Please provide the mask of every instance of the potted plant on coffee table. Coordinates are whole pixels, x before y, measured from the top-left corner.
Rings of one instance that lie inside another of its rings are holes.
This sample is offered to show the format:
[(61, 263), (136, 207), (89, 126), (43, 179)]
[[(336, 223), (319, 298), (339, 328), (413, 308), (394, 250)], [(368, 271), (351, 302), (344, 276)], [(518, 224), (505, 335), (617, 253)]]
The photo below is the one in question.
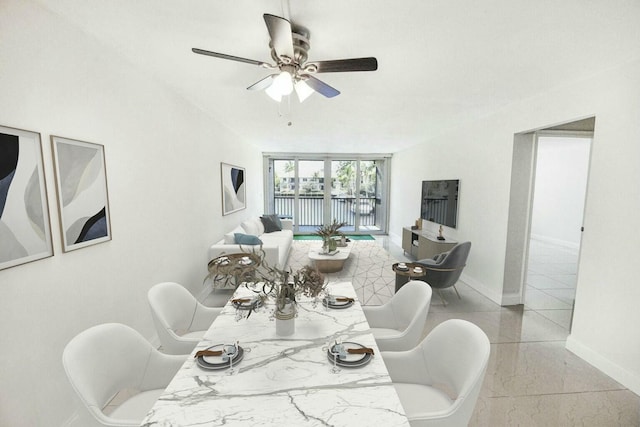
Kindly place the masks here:
[(337, 247), (337, 242), (335, 238), (337, 236), (343, 236), (344, 234), (338, 230), (347, 224), (344, 222), (339, 222), (334, 219), (331, 224), (318, 227), (314, 234), (319, 236), (323, 239), (322, 253), (331, 253), (336, 251)]

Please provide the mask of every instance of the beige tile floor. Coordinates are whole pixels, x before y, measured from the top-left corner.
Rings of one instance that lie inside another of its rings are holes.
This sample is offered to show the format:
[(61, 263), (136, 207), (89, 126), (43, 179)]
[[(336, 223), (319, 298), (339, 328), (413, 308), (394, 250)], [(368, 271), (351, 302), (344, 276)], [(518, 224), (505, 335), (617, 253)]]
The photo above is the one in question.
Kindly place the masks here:
[[(541, 426), (549, 427), (580, 426), (640, 426), (640, 398), (612, 379), (564, 348), (569, 331), (576, 281), (577, 251), (533, 241), (530, 248), (529, 271), (524, 306), (500, 307), (460, 281), (457, 286), (462, 298), (457, 298), (453, 290), (442, 291), (448, 304), (444, 307), (438, 298), (433, 298), (425, 333), (443, 321), (452, 318), (461, 318), (475, 323), (485, 331), (491, 341), (491, 356), (482, 390), (470, 426)], [(402, 250), (391, 243), (385, 243), (390, 253), (399, 259), (405, 259)]]

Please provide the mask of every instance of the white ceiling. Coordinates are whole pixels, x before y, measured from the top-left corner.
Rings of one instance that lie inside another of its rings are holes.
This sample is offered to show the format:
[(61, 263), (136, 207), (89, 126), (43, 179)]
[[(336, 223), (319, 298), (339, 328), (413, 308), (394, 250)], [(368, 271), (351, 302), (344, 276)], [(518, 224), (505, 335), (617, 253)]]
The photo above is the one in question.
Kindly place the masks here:
[(279, 116), (279, 106), (264, 93), (245, 90), (270, 72), (252, 65), (193, 54), (193, 47), (269, 62), (268, 34), (262, 16), (265, 12), (285, 17), (289, 12), (281, 0), (134, 0), (36, 0), (49, 9), (161, 81), (245, 139), (266, 151), (373, 153), (389, 153), (412, 146), (465, 121), (485, 116), (498, 108), (637, 58), (640, 54), (640, 0), (562, 0), (463, 0), (355, 1), (333, 0), (313, 1), (290, 0), (290, 19), (312, 31), (309, 61), (375, 56), (380, 66), (376, 72), (324, 73), (317, 76), (343, 93), (332, 100), (315, 94), (302, 104), (293, 98), (288, 116)]

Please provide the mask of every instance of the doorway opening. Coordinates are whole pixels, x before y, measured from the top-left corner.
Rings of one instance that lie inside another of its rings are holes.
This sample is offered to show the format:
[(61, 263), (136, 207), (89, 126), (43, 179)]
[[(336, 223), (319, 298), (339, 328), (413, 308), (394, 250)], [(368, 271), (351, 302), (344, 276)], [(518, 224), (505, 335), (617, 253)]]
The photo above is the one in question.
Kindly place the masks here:
[(591, 135), (577, 134), (538, 132), (537, 137), (532, 212), (524, 295), (525, 309), (533, 310), (570, 331), (576, 290), (578, 261), (586, 193), (591, 143)]
[(533, 310), (569, 330), (572, 318), (579, 259), (579, 253), (590, 153), (595, 117), (514, 135), (513, 166), (512, 170), (507, 243), (502, 305), (514, 305), (523, 304), (525, 309)]

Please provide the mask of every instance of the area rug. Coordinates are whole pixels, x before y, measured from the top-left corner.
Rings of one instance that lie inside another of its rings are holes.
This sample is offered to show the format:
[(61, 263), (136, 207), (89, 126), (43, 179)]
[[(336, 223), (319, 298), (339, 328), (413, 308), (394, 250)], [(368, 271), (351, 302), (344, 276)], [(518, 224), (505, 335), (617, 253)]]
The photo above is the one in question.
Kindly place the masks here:
[[(392, 270), (392, 265), (398, 261), (386, 251), (380, 242), (375, 240), (353, 240), (349, 243), (352, 247), (349, 257), (345, 262), (344, 269), (338, 272), (325, 274), (330, 282), (348, 281), (353, 284), (358, 298), (362, 305), (380, 305), (389, 301), (395, 292), (395, 274)], [(310, 248), (322, 246), (319, 241), (309, 240), (294, 241), (289, 259), (289, 266), (293, 271), (311, 263), (308, 254)]]
[[(347, 235), (345, 236), (351, 240), (361, 240), (374, 241), (375, 239), (374, 237), (368, 234), (364, 234), (366, 235)], [(313, 235), (294, 235), (294, 240), (321, 240), (321, 236)]]

